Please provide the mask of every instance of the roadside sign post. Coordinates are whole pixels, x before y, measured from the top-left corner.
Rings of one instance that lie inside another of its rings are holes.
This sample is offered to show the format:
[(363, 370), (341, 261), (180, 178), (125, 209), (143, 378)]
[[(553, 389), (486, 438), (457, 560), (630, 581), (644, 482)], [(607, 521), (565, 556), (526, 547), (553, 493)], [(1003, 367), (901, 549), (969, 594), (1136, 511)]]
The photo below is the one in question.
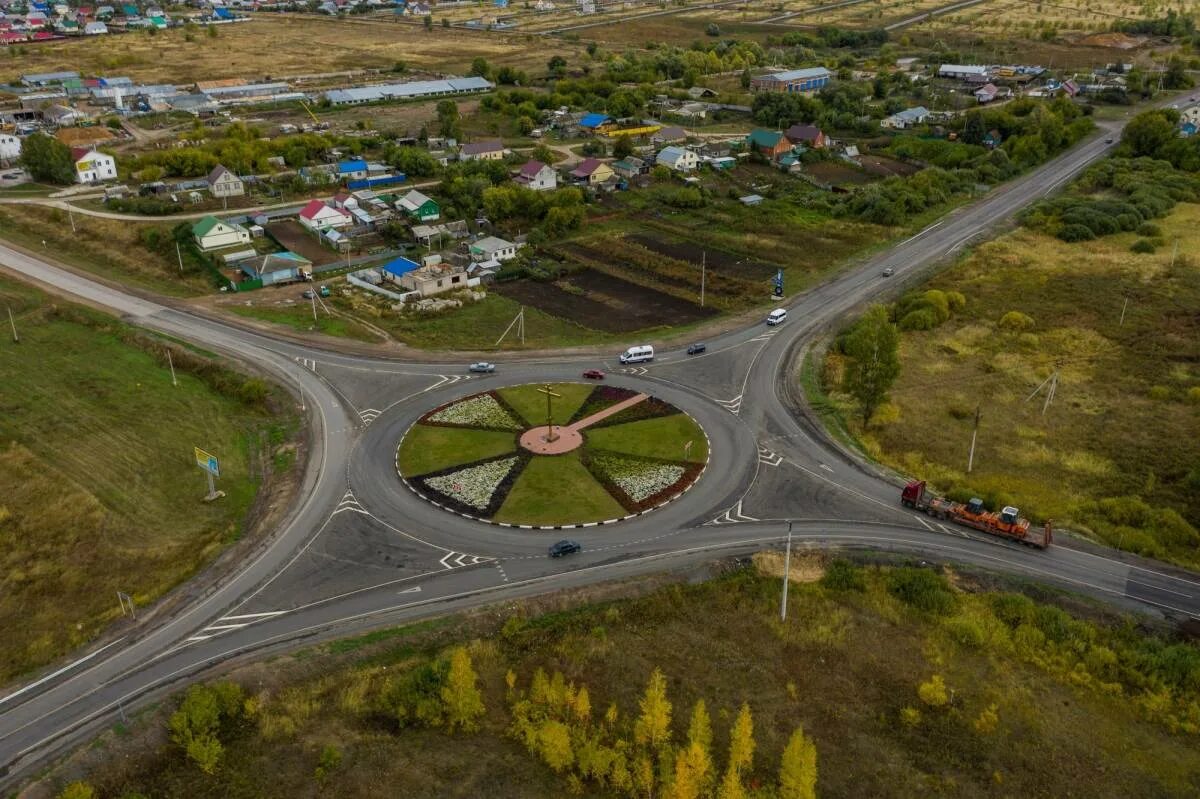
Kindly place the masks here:
[(689, 457), (691, 448), (693, 444), (693, 440), (688, 440), (684, 446), (684, 460), (687, 460)]
[(781, 604), (781, 622), (786, 622), (787, 608), (788, 586), (790, 575), (790, 555), (792, 539), (792, 534), (793, 522), (788, 521), (788, 532), (785, 556)]
[(194, 451), (196, 463), (205, 473), (207, 478), (208, 493), (204, 498), (206, 502), (211, 502), (225, 495), (223, 491), (218, 491), (215, 487), (214, 478), (219, 476), (219, 463), (217, 457), (206, 452), (195, 446)]
[(136, 620), (136, 610), (132, 596), (124, 592), (117, 591), (117, 595), (121, 610), (122, 616), (127, 614), (131, 616)]
[(13, 343), (20, 343), (20, 341), (11, 307), (12, 306), (8, 306), (7, 309), (9, 319), (12, 332), (12, 337)]

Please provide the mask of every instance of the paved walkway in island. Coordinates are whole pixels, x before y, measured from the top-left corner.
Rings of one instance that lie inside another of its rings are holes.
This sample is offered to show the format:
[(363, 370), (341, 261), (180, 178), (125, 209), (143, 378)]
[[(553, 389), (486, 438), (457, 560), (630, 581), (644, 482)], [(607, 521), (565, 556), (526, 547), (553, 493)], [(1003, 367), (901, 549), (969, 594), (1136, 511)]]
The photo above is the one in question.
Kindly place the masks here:
[(649, 399), (649, 395), (640, 393), (601, 410), (570, 425), (542, 425), (526, 431), (520, 438), (520, 445), (534, 454), (545, 455), (558, 455), (571, 451), (582, 445), (582, 430), (626, 409)]

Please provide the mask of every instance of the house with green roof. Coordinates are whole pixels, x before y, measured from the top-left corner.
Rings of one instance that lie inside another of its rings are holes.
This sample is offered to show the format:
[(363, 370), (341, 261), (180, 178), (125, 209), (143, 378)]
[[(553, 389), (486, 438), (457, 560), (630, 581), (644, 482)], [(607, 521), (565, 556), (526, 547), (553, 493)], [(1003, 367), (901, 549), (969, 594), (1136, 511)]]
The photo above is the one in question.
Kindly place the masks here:
[(760, 128), (756, 128), (747, 136), (746, 141), (747, 146), (751, 151), (759, 153), (771, 160), (776, 160), (792, 150), (792, 144), (786, 137), (782, 131), (772, 131)]
[(249, 230), (242, 226), (222, 221), (211, 215), (198, 220), (192, 227), (191, 231), (194, 239), (202, 251), (208, 251), (250, 243), (252, 238)]

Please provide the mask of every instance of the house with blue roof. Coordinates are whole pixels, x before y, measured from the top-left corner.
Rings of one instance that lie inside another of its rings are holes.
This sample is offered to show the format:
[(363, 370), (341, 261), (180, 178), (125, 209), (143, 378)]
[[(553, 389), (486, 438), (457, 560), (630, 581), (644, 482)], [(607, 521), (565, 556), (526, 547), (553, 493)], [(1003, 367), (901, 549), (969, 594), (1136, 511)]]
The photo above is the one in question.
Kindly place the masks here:
[(420, 264), (411, 260), (401, 256), (394, 259), (385, 264), (381, 267), (382, 271), (393, 281), (398, 281), (402, 276), (420, 268)]
[(348, 180), (356, 180), (366, 178), (368, 174), (368, 163), (363, 159), (349, 159), (341, 161), (337, 165), (337, 171), (339, 179)]
[(579, 120), (579, 127), (590, 132), (599, 132), (607, 126), (611, 125), (613, 121), (608, 115), (601, 113), (587, 113)]

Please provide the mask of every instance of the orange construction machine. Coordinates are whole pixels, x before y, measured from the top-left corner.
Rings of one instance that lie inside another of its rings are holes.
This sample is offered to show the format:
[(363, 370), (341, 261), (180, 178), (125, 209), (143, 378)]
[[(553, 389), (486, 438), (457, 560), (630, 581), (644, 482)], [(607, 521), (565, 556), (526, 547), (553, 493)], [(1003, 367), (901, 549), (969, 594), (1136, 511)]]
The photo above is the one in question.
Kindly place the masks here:
[(997, 513), (985, 510), (981, 499), (973, 498), (966, 504), (958, 503), (927, 493), (925, 481), (911, 481), (902, 489), (901, 500), (903, 506), (925, 513), (935, 518), (947, 520), (988, 533), (1042, 549), (1048, 547), (1052, 541), (1052, 526), (1049, 520), (1041, 529), (1032, 528), (1028, 519), (1020, 518), (1018, 508), (1007, 506)]

